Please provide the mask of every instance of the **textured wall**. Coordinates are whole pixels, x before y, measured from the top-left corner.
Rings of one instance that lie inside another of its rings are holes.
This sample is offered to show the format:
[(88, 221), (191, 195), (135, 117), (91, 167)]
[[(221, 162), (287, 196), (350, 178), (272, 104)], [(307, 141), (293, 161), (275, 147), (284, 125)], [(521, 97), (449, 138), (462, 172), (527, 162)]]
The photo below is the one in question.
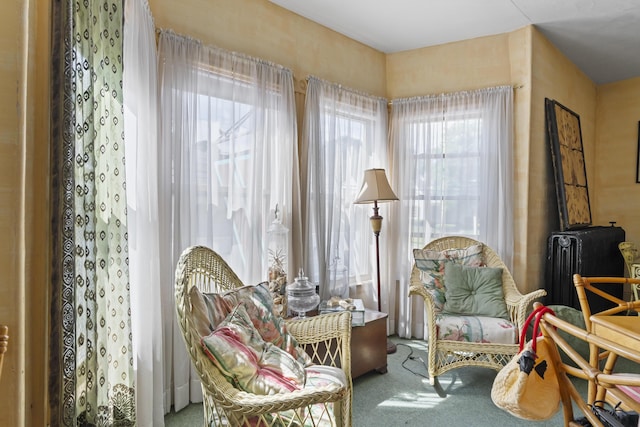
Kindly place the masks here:
[(177, 33), (193, 37), (207, 44), (265, 59), (292, 69), (296, 79), (305, 79), (309, 74), (378, 96), (385, 96), (385, 58), (384, 54), (288, 11), (265, 0), (163, 0), (148, 0), (158, 29), (171, 29)]
[(390, 99), (476, 89), (514, 83), (511, 74), (509, 43), (509, 34), (479, 38), (387, 55), (387, 95)]
[(0, 16), (0, 56), (2, 63), (0, 70), (0, 234), (0, 271), (2, 271), (2, 282), (0, 286), (0, 322), (9, 326), (10, 340), (4, 363), (1, 381), (3, 393), (0, 402), (0, 425), (15, 426), (23, 425), (24, 407), (20, 402), (24, 396), (24, 319), (25, 313), (23, 300), (25, 287), (23, 261), (24, 237), (23, 231), (25, 222), (22, 198), (23, 182), (23, 173), (22, 160), (26, 142), (24, 127), (25, 121), (24, 89), (26, 88), (26, 71), (24, 67), (27, 23), (24, 16), (27, 6), (27, 1), (13, 1), (3, 5), (3, 12)]
[[(22, 138), (19, 105), (20, 85), (25, 84), (22, 74), (22, 54), (16, 35), (21, 35), (23, 28), (21, 16), (22, 4), (12, 1), (9, 7), (5, 7), (0, 18), (1, 22), (0, 29), (3, 42), (0, 46), (0, 56), (2, 60), (0, 71), (0, 127), (1, 131), (0, 146), (0, 234), (3, 238), (0, 247), (0, 268), (3, 273), (3, 283), (0, 287), (0, 301), (4, 301), (0, 308), (0, 322), (11, 324), (20, 318), (15, 308), (18, 302), (15, 284), (19, 278), (18, 265), (20, 210), (20, 186)], [(11, 371), (13, 358), (8, 356), (11, 360), (7, 370)], [(6, 380), (11, 385), (15, 385), (9, 375)]]
[(609, 221), (617, 221), (618, 225), (625, 229), (626, 239), (640, 245), (640, 183), (636, 183), (636, 165), (638, 153), (638, 123), (640, 119), (640, 77), (600, 86), (597, 90), (596, 128), (595, 167), (590, 186), (595, 188), (595, 196), (592, 200), (592, 211), (597, 221), (605, 224)]
[(528, 217), (527, 224), (527, 257), (526, 276), (529, 286), (537, 282), (536, 287), (544, 287), (544, 281), (547, 241), (550, 232), (559, 230), (559, 218), (549, 144), (546, 139), (544, 98), (554, 99), (580, 116), (583, 144), (592, 210), (594, 206), (593, 197), (597, 190), (592, 183), (596, 166), (595, 149), (595, 133), (596, 85), (538, 31), (534, 29), (532, 40), (532, 82), (529, 159), (529, 194), (527, 204)]

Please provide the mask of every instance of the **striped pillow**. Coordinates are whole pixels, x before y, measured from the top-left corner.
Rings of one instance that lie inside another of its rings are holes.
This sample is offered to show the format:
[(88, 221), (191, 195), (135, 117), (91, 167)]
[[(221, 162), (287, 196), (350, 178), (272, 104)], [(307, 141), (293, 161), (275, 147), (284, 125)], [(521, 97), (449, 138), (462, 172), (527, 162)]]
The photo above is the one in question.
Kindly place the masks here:
[(264, 341), (254, 326), (244, 306), (239, 304), (220, 325), (209, 335), (201, 339), (201, 345), (207, 355), (221, 372), (235, 387), (251, 393), (265, 395), (292, 391), (304, 387), (306, 376), (304, 366), (288, 353), (271, 343)]
[(286, 351), (293, 356), (300, 362), (306, 365), (311, 364), (311, 359), (287, 329), (285, 319), (274, 314), (272, 296), (266, 283), (255, 285), (250, 285), (229, 291), (223, 294), (209, 293), (202, 293), (194, 286), (189, 292), (192, 314), (197, 330), (201, 336), (208, 336), (232, 310), (240, 304), (244, 305), (250, 319), (264, 341), (269, 342)]

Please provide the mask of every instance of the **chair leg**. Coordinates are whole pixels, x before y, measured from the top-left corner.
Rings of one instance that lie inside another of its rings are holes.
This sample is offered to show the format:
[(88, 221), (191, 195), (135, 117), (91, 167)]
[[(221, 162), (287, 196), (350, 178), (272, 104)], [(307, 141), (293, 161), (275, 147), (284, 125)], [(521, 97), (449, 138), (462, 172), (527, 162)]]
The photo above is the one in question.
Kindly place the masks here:
[(446, 398), (447, 396), (446, 392), (442, 387), (437, 376), (430, 376), (429, 379), (430, 384), (431, 384), (438, 395), (442, 398)]
[(430, 384), (441, 398), (445, 398), (446, 397), (446, 393), (444, 389), (442, 387), (438, 379), (438, 377), (430, 372), (429, 367), (425, 361), (425, 365), (429, 374), (429, 382)]

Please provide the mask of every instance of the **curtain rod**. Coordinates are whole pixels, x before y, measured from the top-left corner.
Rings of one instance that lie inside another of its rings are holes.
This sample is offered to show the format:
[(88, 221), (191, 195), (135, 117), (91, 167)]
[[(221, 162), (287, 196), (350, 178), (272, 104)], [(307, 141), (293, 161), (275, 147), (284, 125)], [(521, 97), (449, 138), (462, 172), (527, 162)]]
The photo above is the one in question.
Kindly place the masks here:
[(356, 89), (349, 87), (339, 83), (333, 82), (313, 75), (309, 75), (303, 80), (308, 83), (309, 79), (314, 79), (341, 89), (356, 95), (379, 100), (387, 101), (387, 98), (375, 95)]
[[(469, 92), (486, 89), (492, 89), (490, 88), (482, 88), (480, 89), (476, 89), (460, 91), (452, 92), (448, 92), (436, 95), (436, 96), (454, 94), (454, 93)], [(523, 88), (525, 84), (516, 84), (510, 86), (514, 89), (512, 90), (517, 90)], [(402, 99), (419, 98), (423, 96), (413, 96), (411, 97), (403, 98), (399, 98)], [(388, 102), (388, 106), (390, 106), (393, 104), (393, 100), (392, 100)], [(431, 96), (429, 95), (422, 95), (425, 96)], [(500, 86), (494, 86), (497, 87), (502, 87)], [(501, 85), (504, 86), (508, 86), (506, 85)]]

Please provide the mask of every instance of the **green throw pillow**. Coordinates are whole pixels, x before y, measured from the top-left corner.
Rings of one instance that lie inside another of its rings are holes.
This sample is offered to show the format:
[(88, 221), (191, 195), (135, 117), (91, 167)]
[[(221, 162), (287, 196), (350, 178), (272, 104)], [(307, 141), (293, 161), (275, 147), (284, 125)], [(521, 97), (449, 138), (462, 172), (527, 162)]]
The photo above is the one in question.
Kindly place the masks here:
[(502, 287), (502, 268), (482, 267), (470, 267), (456, 264), (448, 261), (445, 265), (444, 279), (446, 284), (445, 297), (443, 312), (449, 314), (483, 316), (509, 319), (509, 316)]
[(438, 313), (442, 312), (445, 299), (444, 265), (449, 262), (470, 266), (484, 266), (483, 244), (479, 243), (465, 248), (452, 248), (441, 251), (426, 249), (413, 249), (413, 253), (415, 261), (415, 266), (420, 272), (420, 277), (427, 291), (431, 294), (435, 307), (435, 312)]

